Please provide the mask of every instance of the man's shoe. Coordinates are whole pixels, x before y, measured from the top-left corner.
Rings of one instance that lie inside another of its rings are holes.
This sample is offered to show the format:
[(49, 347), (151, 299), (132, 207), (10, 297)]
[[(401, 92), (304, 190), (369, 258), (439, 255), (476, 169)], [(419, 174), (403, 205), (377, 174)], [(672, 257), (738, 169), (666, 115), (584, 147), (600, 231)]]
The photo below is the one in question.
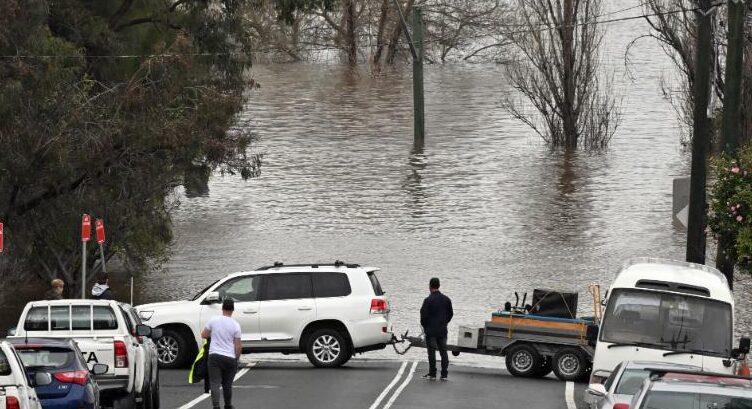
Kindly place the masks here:
[(436, 380), (436, 375), (428, 374), (424, 374), (422, 378), (426, 380)]
[(441, 381), (448, 381), (448, 379), (446, 375), (442, 376), (440, 378)]

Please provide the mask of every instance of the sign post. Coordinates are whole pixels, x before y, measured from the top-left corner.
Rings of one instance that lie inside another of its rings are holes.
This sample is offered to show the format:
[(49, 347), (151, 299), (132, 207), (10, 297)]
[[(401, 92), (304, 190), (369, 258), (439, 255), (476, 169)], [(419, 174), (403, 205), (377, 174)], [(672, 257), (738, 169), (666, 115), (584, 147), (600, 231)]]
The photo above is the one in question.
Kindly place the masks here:
[(105, 233), (104, 224), (102, 219), (97, 219), (95, 223), (96, 237), (97, 242), (100, 248), (101, 261), (102, 265), (102, 271), (105, 275), (107, 273), (106, 269), (106, 265), (103, 245), (105, 241)]
[(4, 248), (4, 237), (3, 228), (3, 224), (4, 223), (0, 222), (0, 253), (2, 253)]
[(91, 218), (89, 214), (84, 214), (82, 217), (81, 233), (82, 249), (82, 284), (81, 282), (82, 290), (82, 299), (86, 299), (87, 277), (86, 279), (87, 257), (87, 250), (86, 252), (87, 243), (90, 239), (91, 233)]

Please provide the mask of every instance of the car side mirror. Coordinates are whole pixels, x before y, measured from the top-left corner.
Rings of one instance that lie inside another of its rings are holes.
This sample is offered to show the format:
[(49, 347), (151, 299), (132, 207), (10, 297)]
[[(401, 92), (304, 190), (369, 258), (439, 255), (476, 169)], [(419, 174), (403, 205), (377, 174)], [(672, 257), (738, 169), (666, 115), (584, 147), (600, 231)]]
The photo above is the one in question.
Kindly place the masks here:
[(15, 336), (17, 331), (17, 327), (10, 327), (7, 332), (8, 336)]
[(603, 384), (599, 384), (595, 383), (597, 384), (590, 384), (586, 390), (588, 394), (597, 397), (605, 397), (607, 393), (607, 391), (604, 385)]
[(221, 302), (221, 300), (219, 292), (213, 291), (208, 293), (204, 299), (203, 303), (206, 304), (213, 304)]
[(103, 375), (107, 373), (109, 369), (108, 365), (99, 363), (95, 364), (94, 365), (90, 371), (92, 374), (97, 375)]
[(163, 334), (163, 330), (160, 328), (152, 328), (151, 333), (151, 337), (154, 341), (155, 340), (162, 338)]
[(36, 374), (35, 372), (33, 383), (34, 383), (34, 387), (51, 385), (52, 381), (52, 377), (50, 373), (44, 372), (37, 372)]
[(140, 324), (136, 326), (136, 335), (142, 337), (149, 337), (152, 333), (152, 328), (148, 326), (143, 324)]

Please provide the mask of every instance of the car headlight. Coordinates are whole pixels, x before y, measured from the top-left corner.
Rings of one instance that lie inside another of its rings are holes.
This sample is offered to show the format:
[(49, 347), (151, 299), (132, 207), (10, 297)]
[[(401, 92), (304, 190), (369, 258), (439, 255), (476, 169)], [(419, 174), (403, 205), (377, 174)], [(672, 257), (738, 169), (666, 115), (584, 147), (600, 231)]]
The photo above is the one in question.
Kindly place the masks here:
[(138, 313), (142, 321), (149, 321), (152, 317), (154, 313), (154, 311), (139, 311), (139, 313)]

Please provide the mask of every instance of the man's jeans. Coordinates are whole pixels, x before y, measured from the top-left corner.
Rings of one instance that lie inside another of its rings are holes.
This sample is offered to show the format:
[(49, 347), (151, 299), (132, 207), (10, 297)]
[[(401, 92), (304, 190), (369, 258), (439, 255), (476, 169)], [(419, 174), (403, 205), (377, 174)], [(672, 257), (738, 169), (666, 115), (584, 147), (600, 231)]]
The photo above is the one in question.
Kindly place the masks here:
[(438, 348), (441, 356), (441, 377), (446, 377), (448, 374), (448, 370), (449, 360), (447, 350), (447, 337), (426, 337), (429, 365), (429, 376), (435, 377), (437, 372), (436, 363), (436, 358), (435, 353)]
[(232, 386), (237, 370), (237, 359), (217, 354), (210, 354), (208, 364), (212, 404), (214, 409), (220, 408), (220, 386), (221, 386), (224, 398), (225, 408), (232, 409)]

